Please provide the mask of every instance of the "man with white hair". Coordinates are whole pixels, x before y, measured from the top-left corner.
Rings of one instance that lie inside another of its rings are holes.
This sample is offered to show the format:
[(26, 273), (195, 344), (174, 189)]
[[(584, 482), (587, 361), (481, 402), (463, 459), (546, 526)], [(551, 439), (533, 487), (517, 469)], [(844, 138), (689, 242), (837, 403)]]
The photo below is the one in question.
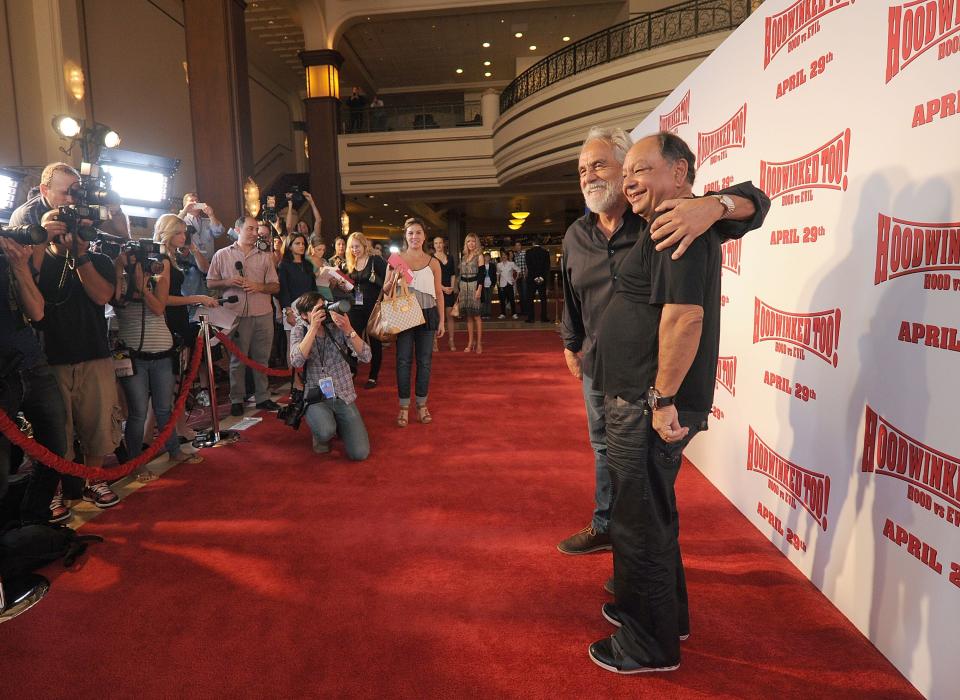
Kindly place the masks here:
[(719, 193), (709, 193), (703, 197), (665, 200), (657, 209), (658, 217), (651, 223), (631, 210), (622, 191), (624, 158), (632, 145), (629, 135), (621, 129), (593, 127), (588, 133), (579, 156), (580, 187), (589, 211), (568, 228), (563, 241), (562, 275), (565, 300), (561, 333), (566, 363), (572, 375), (581, 380), (588, 421), (589, 435), (595, 458), (595, 507), (591, 524), (556, 545), (562, 553), (573, 555), (612, 549), (609, 532), (611, 483), (607, 465), (607, 452), (602, 392), (594, 390), (592, 378), (583, 369), (593, 367), (593, 347), (602, 316), (613, 294), (621, 261), (633, 247), (648, 223), (653, 240), (658, 241), (657, 251), (679, 244), (673, 258), (679, 258), (693, 241), (719, 221), (718, 228), (726, 238), (739, 238), (751, 229), (748, 223), (768, 198), (750, 183), (742, 183)]

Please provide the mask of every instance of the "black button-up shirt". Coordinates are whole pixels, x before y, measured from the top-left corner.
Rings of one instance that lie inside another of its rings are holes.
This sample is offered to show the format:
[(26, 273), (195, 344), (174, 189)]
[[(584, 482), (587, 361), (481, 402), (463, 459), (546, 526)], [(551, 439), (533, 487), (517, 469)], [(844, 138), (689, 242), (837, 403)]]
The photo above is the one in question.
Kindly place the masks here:
[[(642, 217), (633, 213), (628, 205), (621, 225), (609, 240), (597, 224), (597, 214), (590, 212), (576, 220), (568, 229), (563, 240), (562, 273), (565, 304), (561, 329), (561, 336), (565, 347), (574, 352), (584, 352), (582, 366), (586, 369), (594, 366), (593, 349), (603, 314), (613, 295), (620, 265), (639, 238), (647, 223)], [(740, 238), (750, 230), (761, 225), (770, 205), (769, 198), (748, 181), (720, 191), (724, 193), (751, 199), (758, 213), (748, 222), (725, 220), (716, 223), (715, 228), (725, 240)]]

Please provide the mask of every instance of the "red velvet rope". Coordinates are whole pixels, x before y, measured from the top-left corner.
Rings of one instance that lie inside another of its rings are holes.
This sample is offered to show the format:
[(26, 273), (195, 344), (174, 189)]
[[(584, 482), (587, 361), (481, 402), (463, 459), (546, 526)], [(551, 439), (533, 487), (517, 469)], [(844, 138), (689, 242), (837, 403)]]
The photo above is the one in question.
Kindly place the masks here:
[(243, 353), (239, 348), (227, 335), (220, 331), (216, 331), (215, 335), (220, 340), (230, 353), (236, 357), (239, 361), (254, 370), (268, 376), (283, 377), (289, 377), (291, 372), (289, 369), (271, 369), (253, 360)]
[(181, 390), (173, 409), (168, 423), (147, 449), (137, 457), (122, 464), (108, 468), (100, 468), (90, 467), (67, 460), (57, 455), (24, 434), (4, 411), (0, 410), (0, 432), (14, 444), (22, 448), (24, 452), (36, 460), (61, 473), (94, 480), (115, 480), (124, 476), (151, 460), (163, 449), (166, 441), (174, 431), (178, 420), (184, 411), (190, 388), (195, 380), (203, 353), (203, 338), (201, 334), (196, 341), (187, 375), (181, 382)]

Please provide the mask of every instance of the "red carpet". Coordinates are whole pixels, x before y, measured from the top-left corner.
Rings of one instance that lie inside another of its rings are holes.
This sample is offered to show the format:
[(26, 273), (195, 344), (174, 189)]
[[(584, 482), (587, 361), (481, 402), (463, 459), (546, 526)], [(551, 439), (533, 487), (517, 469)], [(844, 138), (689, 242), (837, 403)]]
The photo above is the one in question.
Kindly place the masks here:
[(395, 428), (394, 352), (387, 351), (379, 389), (361, 392), (361, 407), (371, 432), (374, 455), (361, 465), (311, 453), (307, 427), (296, 434), (270, 415), (238, 444), (206, 451), (204, 464), (178, 466), (84, 528), (108, 539), (92, 549), (76, 572), (51, 567), (52, 591), (35, 609), (0, 627), (0, 651), (5, 679), (1, 697), (311, 697), (740, 698), (917, 697), (903, 677), (691, 466), (683, 469), (678, 490), (691, 601), (692, 631), (678, 672), (621, 678), (597, 668), (587, 657), (587, 645), (613, 631), (599, 614), (611, 565), (609, 554), (563, 557), (554, 544), (590, 520), (593, 463), (578, 386), (566, 373), (556, 333), (548, 332), (489, 332), (482, 357), (444, 351), (435, 356), (431, 398), (434, 424)]

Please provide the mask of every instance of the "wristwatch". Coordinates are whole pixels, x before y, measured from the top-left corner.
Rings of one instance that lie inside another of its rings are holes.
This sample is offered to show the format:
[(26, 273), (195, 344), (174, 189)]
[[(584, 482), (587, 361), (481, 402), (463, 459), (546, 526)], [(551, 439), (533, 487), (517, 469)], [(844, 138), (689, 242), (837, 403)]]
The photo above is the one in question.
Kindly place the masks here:
[(718, 200), (724, 208), (725, 212), (724, 216), (728, 216), (733, 214), (736, 208), (734, 200), (729, 195), (722, 194), (711, 195)]
[(355, 330), (352, 330), (347, 337), (350, 339), (351, 339), (358, 336)]
[(663, 397), (654, 387), (650, 387), (647, 392), (647, 405), (654, 411), (674, 404), (675, 396)]

